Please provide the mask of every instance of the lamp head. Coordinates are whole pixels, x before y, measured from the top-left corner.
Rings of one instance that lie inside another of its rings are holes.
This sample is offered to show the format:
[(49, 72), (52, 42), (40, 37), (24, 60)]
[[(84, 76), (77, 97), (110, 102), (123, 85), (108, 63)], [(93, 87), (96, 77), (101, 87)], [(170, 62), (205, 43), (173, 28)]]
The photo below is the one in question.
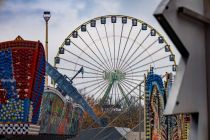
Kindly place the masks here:
[(47, 22), (48, 22), (51, 16), (51, 15), (50, 11), (44, 11), (43, 16), (44, 20)]

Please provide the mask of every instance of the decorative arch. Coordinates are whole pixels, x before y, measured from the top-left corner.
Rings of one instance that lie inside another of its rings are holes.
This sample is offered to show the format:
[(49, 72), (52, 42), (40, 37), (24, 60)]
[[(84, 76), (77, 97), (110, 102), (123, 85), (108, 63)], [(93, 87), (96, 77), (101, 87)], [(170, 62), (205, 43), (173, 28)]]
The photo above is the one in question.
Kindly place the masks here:
[(146, 121), (145, 119), (146, 126), (145, 124), (146, 130), (145, 128), (146, 134), (146, 140), (160, 140), (165, 139), (166, 133), (165, 135), (165, 130), (166, 126), (164, 125), (165, 123), (165, 117), (163, 116), (163, 112), (165, 105), (165, 100), (164, 102), (165, 96), (165, 89), (162, 80), (161, 76), (154, 74), (153, 71), (150, 71), (147, 76), (145, 83), (146, 84), (145, 89), (145, 105), (146, 107), (145, 112), (146, 116), (145, 117)]

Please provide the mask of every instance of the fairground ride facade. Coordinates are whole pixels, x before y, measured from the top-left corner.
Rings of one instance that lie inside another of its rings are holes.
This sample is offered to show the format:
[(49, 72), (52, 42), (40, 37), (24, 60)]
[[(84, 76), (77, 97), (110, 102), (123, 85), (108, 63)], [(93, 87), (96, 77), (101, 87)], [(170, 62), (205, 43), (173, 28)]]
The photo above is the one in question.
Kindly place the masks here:
[(44, 89), (44, 85), (45, 77), (44, 79), (45, 71), (45, 57), (44, 50), (42, 44), (38, 41), (27, 41), (23, 40), (19, 35), (14, 41), (9, 41), (0, 43), (0, 134), (17, 134), (38, 133), (40, 127), (36, 125), (39, 117), (40, 105), (41, 105), (42, 95)]

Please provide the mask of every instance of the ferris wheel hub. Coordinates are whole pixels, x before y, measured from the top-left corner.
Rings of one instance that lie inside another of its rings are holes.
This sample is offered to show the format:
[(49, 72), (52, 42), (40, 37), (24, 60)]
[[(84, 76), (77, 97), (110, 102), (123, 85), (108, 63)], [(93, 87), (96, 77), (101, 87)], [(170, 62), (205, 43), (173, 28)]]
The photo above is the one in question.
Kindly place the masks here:
[(109, 83), (112, 83), (121, 81), (125, 79), (125, 75), (127, 75), (121, 71), (117, 69), (116, 69), (112, 71), (104, 71), (103, 78), (105, 80), (109, 81)]

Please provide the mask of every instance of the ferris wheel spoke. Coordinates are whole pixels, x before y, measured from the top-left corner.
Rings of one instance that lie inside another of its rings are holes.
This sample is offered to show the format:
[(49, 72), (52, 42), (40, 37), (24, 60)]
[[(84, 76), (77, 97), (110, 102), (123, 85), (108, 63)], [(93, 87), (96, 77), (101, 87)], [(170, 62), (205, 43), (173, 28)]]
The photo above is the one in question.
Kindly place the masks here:
[[(143, 61), (147, 59), (148, 58), (149, 58), (163, 49), (165, 48), (163, 47), (161, 47), (161, 48), (157, 50), (151, 54), (150, 54), (144, 58), (131, 65), (130, 64), (128, 68), (128, 64), (126, 67), (125, 65), (125, 69), (124, 67), (125, 71), (130, 68), (131, 68), (137, 64), (138, 64)], [(139, 57), (145, 52), (147, 51), (145, 50), (147, 50), (152, 46), (154, 45), (150, 45), (150, 46), (141, 53), (138, 57)]]
[(87, 43), (82, 37), (78, 35), (80, 39), (81, 39), (84, 44), (85, 42), (85, 44), (89, 49), (97, 58), (105, 67), (105, 69), (109, 70), (108, 66), (107, 68), (106, 65), (104, 63), (99, 57), (91, 48)]
[(106, 83), (106, 81), (101, 81), (99, 82), (97, 81), (92, 84), (83, 88), (83, 89), (87, 89), (91, 87), (97, 86), (98, 89), (98, 84), (102, 84), (101, 85)]
[[(128, 92), (129, 93), (129, 90), (132, 90), (134, 87), (131, 88), (125, 83), (125, 81), (121, 83), (122, 86), (126, 90), (126, 92)], [(135, 92), (135, 90), (132, 91), (132, 93), (134, 93), (137, 96), (139, 95)], [(132, 95), (130, 94), (130, 97), (132, 97)], [(133, 103), (130, 101), (130, 103)], [(128, 90), (128, 89), (130, 89)], [(129, 97), (128, 97), (129, 98)], [(129, 100), (130, 100), (130, 99)]]
[(166, 65), (164, 66), (157, 67), (153, 68), (156, 69), (154, 70), (161, 69), (169, 67), (172, 67), (174, 65)]
[[(68, 71), (77, 72), (80, 70), (76, 70), (68, 68), (56, 67), (54, 68), (64, 70)], [(92, 72), (84, 71), (85, 74), (89, 74), (98, 75), (102, 75), (104, 74), (96, 73)]]
[(126, 74), (126, 78), (129, 77), (144, 77), (144, 75), (132, 75), (128, 74), (130, 75)]
[(108, 87), (108, 85), (104, 85), (106, 86), (102, 86), (104, 87), (102, 88), (96, 92), (95, 91), (93, 95), (94, 97), (97, 102), (97, 104), (100, 104), (100, 102), (104, 92), (105, 92)]
[(113, 66), (114, 70), (116, 66), (115, 65), (115, 24), (113, 22), (113, 38), (114, 50), (114, 68)]
[[(130, 66), (129, 67), (128, 69), (143, 61), (157, 53), (163, 49), (165, 48), (163, 47), (159, 49), (146, 57), (142, 59), (134, 64)], [(126, 70), (127, 70), (127, 69), (126, 68)]]
[[(103, 88), (107, 85), (107, 83), (103, 81), (102, 84), (101, 84), (95, 88), (93, 89), (92, 89), (85, 94), (84, 93), (85, 96), (92, 93), (92, 92), (97, 90), (97, 89), (101, 90)], [(96, 84), (93, 85), (92, 83), (92, 85), (84, 88), (84, 89), (92, 87), (95, 85), (98, 85)]]
[(66, 49), (65, 50), (65, 51), (71, 54), (84, 61), (85, 62), (89, 63), (90, 64), (98, 69), (102, 70), (102, 71), (104, 70), (94, 64), (86, 60), (75, 54)]
[(100, 81), (104, 79), (101, 78), (100, 79), (92, 80), (78, 83), (74, 83), (75, 86), (80, 85), (81, 85), (94, 82), (96, 81)]
[(98, 46), (95, 42), (93, 38), (87, 29), (87, 32), (89, 36), (93, 42), (96, 48), (100, 54), (103, 59), (105, 63), (104, 66), (106, 63), (106, 65), (109, 71), (110, 69), (109, 65), (103, 55), (98, 47)]
[[(96, 93), (102, 92), (103, 93), (107, 86), (106, 84), (102, 86), (97, 90), (96, 89), (94, 93), (95, 94), (92, 94), (92, 95), (96, 102), (98, 100), (95, 96), (98, 94)], [(86, 94), (92, 93), (93, 90), (94, 91), (93, 89), (92, 91), (88, 93)], [(99, 94), (99, 96), (100, 96), (100, 95)], [(98, 96), (97, 95), (97, 97), (98, 97)]]
[(153, 63), (167, 58), (170, 56), (168, 55), (163, 57), (150, 62), (140, 66), (132, 69), (132, 70), (127, 71), (125, 72), (130, 72), (130, 71), (138, 69)]
[[(142, 80), (142, 79), (130, 78), (126, 78), (128, 77), (124, 78), (130, 80), (138, 81), (138, 82)], [(143, 76), (142, 75), (142, 77), (143, 77)]]
[(135, 82), (128, 79), (123, 80), (134, 84), (136, 85), (139, 84)]
[(119, 60), (119, 65), (117, 66), (118, 68), (121, 64), (122, 58), (124, 54), (125, 49), (127, 45), (128, 41), (130, 37), (131, 31), (132, 33), (133, 26), (131, 26), (128, 36), (126, 40), (126, 42), (124, 46), (122, 54)]
[(121, 32), (120, 37), (120, 41), (118, 47), (117, 59), (116, 66), (118, 70), (118, 65), (119, 55), (121, 44), (123, 31), (124, 29), (124, 24), (122, 24)]
[[(126, 84), (132, 87), (132, 89), (136, 87), (136, 84), (135, 86), (131, 84), (127, 81), (122, 81), (122, 83)], [(145, 92), (143, 91), (141, 90), (141, 92)], [(143, 84), (142, 87), (144, 87)], [(143, 81), (142, 79), (141, 81)]]
[(101, 71), (91, 68), (87, 66), (84, 66), (78, 63), (74, 62), (70, 60), (65, 59), (60, 57), (60, 59), (73, 64), (78, 65), (82, 67), (84, 67), (88, 69), (93, 70), (97, 72), (102, 73)]
[[(121, 68), (124, 69), (126, 71), (127, 69), (126, 68), (129, 67), (130, 68), (135, 64), (131, 65), (135, 60), (137, 60), (137, 58), (140, 58), (141, 55), (143, 54), (158, 41), (158, 40), (153, 41), (145, 50), (141, 52), (139, 55), (137, 55), (134, 59), (132, 59), (132, 61), (130, 61), (130, 63), (128, 62), (128, 64), (125, 66), (125, 63), (124, 66), (123, 66), (124, 68)], [(124, 66), (125, 66), (125, 67)]]
[(97, 28), (96, 26), (95, 28), (97, 32), (97, 34), (99, 38), (104, 51), (107, 59), (109, 63), (109, 67), (111, 67), (111, 63), (108, 57), (107, 50), (106, 52), (105, 47), (102, 41), (101, 37)]
[[(150, 36), (150, 32), (143, 40), (140, 44), (131, 55), (124, 63), (123, 65), (128, 64), (129, 64), (128, 61), (137, 53), (135, 52), (139, 52), (138, 51), (143, 44), (148, 38)], [(133, 58), (133, 60), (134, 60), (134, 59)], [(132, 61), (131, 60), (131, 62), (132, 62)]]
[(109, 42), (108, 35), (107, 31), (106, 24), (104, 24), (105, 34), (106, 32), (106, 38), (109, 50), (110, 56), (110, 60), (112, 64), (112, 68), (113, 66), (113, 62), (111, 61), (112, 57), (111, 54), (111, 50)]
[[(90, 58), (99, 65), (105, 69), (106, 69), (102, 64), (104, 63), (101, 64), (88, 54), (77, 45), (72, 41), (71, 43), (76, 47)], [(88, 48), (89, 48), (89, 47), (88, 46)]]
[(128, 51), (122, 61), (121, 65), (119, 66), (121, 69), (121, 66), (126, 59), (128, 55), (133, 47), (134, 44), (139, 36), (141, 32), (141, 31), (140, 29), (134, 40), (133, 41), (133, 42), (130, 47)]
[[(98, 94), (99, 95), (95, 98), (96, 102), (98, 100), (101, 95), (102, 97), (102, 95), (108, 88), (109, 84), (107, 84), (103, 87), (106, 87), (104, 89), (102, 88), (103, 89), (100, 94)], [(100, 90), (96, 92), (95, 93), (94, 95), (93, 93), (94, 96), (97, 95), (97, 94)]]
[[(97, 78), (101, 78), (101, 76), (81, 76), (83, 77), (78, 76), (74, 78), (77, 79), (81, 79), (85, 78), (90, 79)], [(66, 75), (67, 77), (71, 77), (72, 76)]]
[[(131, 90), (135, 88), (136, 87), (132, 85), (125, 81), (122, 83)], [(137, 97), (138, 99), (139, 95), (139, 94), (134, 91), (133, 92)], [(143, 93), (145, 92), (141, 90), (139, 91), (144, 94), (143, 95), (141, 93), (141, 97), (145, 94)], [(130, 86), (130, 87), (129, 88), (129, 86)]]
[[(126, 92), (130, 92), (126, 89), (132, 90), (131, 89), (134, 88), (134, 86), (130, 86), (133, 87), (131, 88), (128, 86), (127, 87), (127, 83), (126, 85), (124, 80), (121, 84), (122, 86), (126, 91)], [(134, 90), (133, 92), (134, 94), (138, 96), (138, 95)]]
[(148, 69), (143, 69), (145, 70), (137, 71), (133, 71), (129, 73), (130, 72), (126, 73), (126, 76), (131, 75), (132, 77), (132, 75), (137, 73), (137, 74), (145, 72), (148, 72)]

